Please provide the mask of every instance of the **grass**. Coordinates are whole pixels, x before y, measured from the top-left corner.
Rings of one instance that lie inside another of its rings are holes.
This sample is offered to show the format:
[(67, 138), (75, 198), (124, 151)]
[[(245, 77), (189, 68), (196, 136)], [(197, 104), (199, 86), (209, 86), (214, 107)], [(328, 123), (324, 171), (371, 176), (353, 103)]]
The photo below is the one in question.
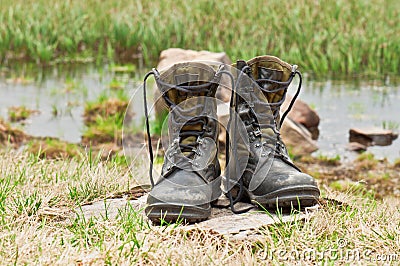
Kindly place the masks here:
[(361, 154), (356, 158), (356, 162), (358, 162), (357, 168), (361, 170), (371, 170), (377, 167), (378, 161), (372, 153), (365, 152)]
[(33, 114), (38, 113), (38, 111), (29, 109), (25, 106), (14, 106), (8, 108), (8, 117), (11, 122), (17, 122), (25, 120), (31, 116)]
[(82, 137), (82, 143), (95, 145), (109, 142), (121, 145), (122, 139), (121, 140), (124, 119), (130, 119), (125, 116), (129, 101), (129, 99), (124, 91), (119, 90), (117, 91), (111, 91), (111, 95), (104, 93), (98, 97), (97, 101), (91, 102), (87, 102), (85, 105), (84, 118), (86, 129)]
[(396, 33), (400, 31), (400, 3), (395, 0), (373, 0), (325, 1), (302, 0), (295, 2), (269, 1), (267, 5), (262, 1), (225, 1), (211, 2), (204, 0), (194, 2), (179, 0), (172, 4), (165, 0), (131, 2), (127, 0), (115, 1), (63, 1), (57, 0), (51, 4), (52, 12), (48, 12), (49, 1), (3, 0), (0, 9), (0, 57), (4, 61), (16, 59), (30, 60), (39, 63), (81, 61), (104, 59), (132, 61), (144, 61), (147, 66), (153, 66), (158, 58), (160, 51), (172, 47), (217, 51), (225, 51), (234, 60), (241, 58), (246, 59), (263, 54), (277, 55), (286, 61), (297, 64), (306, 72), (325, 73), (353, 73), (357, 72), (374, 73), (398, 73), (400, 59), (400, 36)]
[(394, 167), (396, 168), (400, 168), (400, 158), (399, 158), (395, 160), (393, 164)]
[(340, 155), (337, 155), (333, 157), (330, 157), (322, 154), (318, 154), (316, 157), (310, 156), (303, 156), (298, 159), (298, 161), (305, 163), (312, 163), (320, 165), (332, 166), (336, 166), (340, 165), (341, 158)]
[[(84, 216), (79, 206), (98, 200), (108, 206), (106, 198), (116, 193), (127, 191), (136, 184), (123, 167), (114, 161), (104, 162), (95, 158), (86, 157), (61, 160), (39, 159), (38, 156), (2, 150), (0, 154), (0, 244), (0, 261), (5, 264), (78, 264), (82, 265), (127, 264), (163, 264), (183, 265), (192, 264), (195, 260), (197, 265), (210, 265), (293, 264), (297, 262), (303, 264), (323, 263), (321, 257), (301, 257), (304, 253), (313, 250), (319, 254), (326, 250), (324, 263), (339, 265), (359, 263), (351, 258), (335, 256), (329, 252), (361, 252), (361, 264), (369, 263), (369, 259), (376, 259), (378, 254), (399, 254), (399, 237), (400, 203), (398, 199), (389, 198), (379, 201), (361, 191), (350, 193), (333, 192), (328, 189), (323, 190), (324, 196), (337, 201), (323, 201), (320, 209), (311, 218), (283, 223), (277, 223), (255, 231), (259, 237), (239, 240), (200, 230), (187, 230), (181, 225), (154, 226), (147, 222), (141, 210), (129, 205), (118, 210), (115, 219), (108, 215), (98, 216), (91, 218)], [(300, 257), (292, 257), (298, 253)]]
[(83, 153), (82, 148), (75, 144), (70, 143), (56, 139), (48, 138), (42, 139), (37, 139), (30, 141), (27, 145), (27, 152), (34, 154), (40, 158), (57, 159), (62, 159), (76, 157)]

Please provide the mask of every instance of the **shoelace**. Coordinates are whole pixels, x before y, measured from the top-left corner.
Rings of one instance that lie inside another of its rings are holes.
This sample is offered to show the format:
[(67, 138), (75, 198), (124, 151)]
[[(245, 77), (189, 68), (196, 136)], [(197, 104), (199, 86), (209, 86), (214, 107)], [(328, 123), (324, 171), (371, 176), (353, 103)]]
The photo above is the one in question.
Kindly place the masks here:
[[(223, 74), (228, 75), (231, 81), (232, 88), (234, 85), (234, 80), (232, 74), (221, 67), (214, 76), (213, 80), (199, 85), (176, 85), (167, 83), (161, 80), (159, 72), (154, 68), (144, 76), (143, 85), (143, 93), (144, 103), (145, 119), (147, 142), (149, 154), (150, 164), (149, 175), (152, 188), (153, 188), (155, 184), (153, 176), (153, 171), (154, 157), (150, 129), (146, 90), (147, 90), (147, 80), (150, 76), (154, 76), (157, 83), (170, 89), (175, 89), (182, 92), (187, 93), (192, 93), (199, 94), (203, 92), (208, 92), (209, 86), (218, 82), (215, 82), (220, 79)], [(190, 130), (184, 131), (179, 132), (179, 138), (181, 139), (190, 136), (196, 136), (198, 137), (204, 135), (204, 125), (206, 124), (205, 117), (201, 117), (193, 118), (189, 119), (185, 124), (186, 125), (203, 124), (203, 130), (199, 131)], [(195, 153), (198, 142), (194, 142), (185, 144), (179, 142), (179, 146), (183, 152), (192, 152), (187, 156), (190, 156)], [(169, 107), (176, 108), (179, 115), (184, 111), (167, 97), (165, 92), (163, 93), (163, 97)]]
[[(287, 82), (282, 82), (270, 79), (258, 79), (254, 80), (262, 91), (268, 93), (273, 93), (284, 90), (283, 91), (282, 99), (274, 103), (266, 103), (271, 108), (274, 121), (276, 121), (279, 115), (280, 108), (286, 98), (287, 89), (295, 76), (299, 75), (299, 84), (295, 93), (287, 109), (283, 114), (280, 121), (279, 127), (280, 129), (287, 115), (291, 110), (300, 92), (302, 84), (302, 74), (297, 70), (297, 66), (293, 64), (292, 73)], [(284, 154), (284, 145), (280, 137), (280, 133), (275, 124), (270, 123), (264, 124), (254, 120), (252, 123), (257, 129), (268, 128), (272, 129), (277, 138), (275, 139), (268, 135), (264, 134), (259, 131), (258, 135), (265, 139), (270, 140), (276, 143), (275, 147), (271, 149), (274, 151), (274, 156), (277, 156), (295, 168), (300, 171)], [(227, 195), (229, 199), (231, 211), (236, 214), (247, 212), (254, 207), (251, 207), (240, 210), (235, 210), (234, 204), (240, 201), (243, 196), (244, 190), (243, 179), (240, 177), (238, 181), (239, 189), (237, 196), (234, 199), (230, 190), (228, 190)], [(238, 104), (237, 87), (233, 87), (232, 95), (230, 104), (231, 110), (234, 109), (237, 113)], [(250, 73), (251, 69), (249, 66), (245, 66), (241, 71), (238, 77), (236, 85), (240, 84), (240, 80), (246, 72), (252, 78)], [(279, 84), (279, 87), (271, 90), (265, 89), (263, 85), (267, 83)], [(237, 125), (236, 116), (233, 116), (234, 120), (234, 135), (237, 130)], [(227, 184), (230, 185), (230, 178), (228, 174), (227, 179)], [(230, 114), (230, 119), (228, 125), (231, 123), (232, 114)], [(269, 119), (268, 114), (263, 117)], [(233, 152), (236, 148), (234, 145)]]
[[(282, 127), (284, 121), (288, 114), (291, 110), (300, 92), (302, 84), (302, 77), (301, 73), (297, 69), (297, 65), (293, 65), (292, 73), (287, 82), (282, 82), (276, 81), (269, 79), (257, 79), (255, 80), (259, 86), (262, 91), (268, 93), (273, 93), (284, 90), (283, 91), (282, 99), (277, 102), (273, 103), (268, 103), (272, 111), (274, 120), (276, 122), (279, 115), (280, 109), (286, 98), (287, 89), (290, 84), (295, 76), (298, 75), (299, 77), (299, 84), (297, 88), (296, 92), (291, 101), (287, 109), (283, 114), (280, 120), (279, 129)], [(286, 156), (283, 150), (285, 146), (284, 145), (281, 139), (279, 130), (271, 124), (265, 124), (259, 123), (254, 126), (258, 126), (261, 128), (271, 128), (274, 132), (277, 137), (276, 142), (277, 146), (273, 150), (276, 156), (279, 156), (294, 167), (299, 170), (295, 165), (288, 161)], [(269, 90), (266, 89), (262, 86), (266, 83), (274, 83), (280, 85), (277, 89)], [(271, 137), (265, 134), (261, 134), (262, 137), (269, 139)]]

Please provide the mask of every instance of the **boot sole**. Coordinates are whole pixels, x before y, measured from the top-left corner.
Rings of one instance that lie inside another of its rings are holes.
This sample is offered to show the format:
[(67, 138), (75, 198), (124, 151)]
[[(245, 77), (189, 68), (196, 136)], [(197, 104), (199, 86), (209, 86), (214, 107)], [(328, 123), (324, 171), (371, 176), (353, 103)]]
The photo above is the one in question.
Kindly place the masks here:
[(195, 206), (184, 206), (174, 205), (163, 203), (155, 203), (150, 205), (145, 208), (145, 212), (148, 218), (153, 222), (157, 224), (168, 223), (174, 223), (178, 221), (182, 221), (184, 223), (194, 223), (203, 221), (207, 219), (211, 214), (211, 205), (208, 209)]
[(294, 186), (290, 187), (287, 187), (262, 196), (255, 196), (251, 191), (246, 191), (251, 202), (256, 205), (266, 208), (270, 209), (278, 207), (279, 208), (294, 208), (292, 207), (302, 208), (314, 206), (318, 201), (319, 195), (320, 197), (320, 192), (318, 188), (314, 186)]

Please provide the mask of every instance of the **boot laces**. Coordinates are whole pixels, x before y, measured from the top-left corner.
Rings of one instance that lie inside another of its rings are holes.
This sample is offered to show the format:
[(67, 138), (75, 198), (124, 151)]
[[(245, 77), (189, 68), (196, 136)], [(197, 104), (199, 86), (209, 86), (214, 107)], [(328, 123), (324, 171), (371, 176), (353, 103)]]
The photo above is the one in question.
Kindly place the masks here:
[[(149, 116), (146, 91), (147, 84), (147, 80), (150, 76), (154, 76), (157, 83), (168, 88), (168, 90), (175, 89), (181, 92), (190, 94), (191, 95), (201, 95), (201, 93), (210, 93), (210, 86), (217, 84), (223, 74), (227, 75), (230, 78), (232, 87), (234, 86), (234, 80), (232, 74), (228, 71), (224, 70), (224, 66), (221, 66), (214, 76), (212, 80), (199, 85), (176, 85), (167, 83), (162, 80), (157, 69), (154, 68), (144, 76), (143, 85), (143, 98), (145, 114), (145, 122), (148, 148), (150, 163), (149, 175), (152, 188), (155, 184), (153, 174), (154, 155), (152, 145), (150, 129)], [(207, 131), (211, 131), (212, 129), (208, 127), (208, 118), (204, 116), (192, 117), (188, 120), (184, 115), (185, 111), (189, 111), (175, 104), (164, 92), (162, 96), (169, 107), (174, 109), (173, 114), (185, 120), (187, 120), (180, 126), (201, 125), (201, 130), (180, 130), (179, 133), (178, 138), (174, 139), (172, 144), (180, 148), (181, 152), (185, 152), (186, 157), (191, 158), (195, 155), (202, 156), (202, 154), (197, 150), (198, 145), (202, 143), (202, 138)], [(192, 136), (197, 137), (196, 141), (189, 143), (182, 143), (182, 140)]]
[[(275, 102), (263, 103), (269, 107), (272, 112), (272, 119), (268, 119), (268, 115), (266, 115), (267, 119), (263, 119), (263, 121), (270, 121), (266, 123), (261, 123), (257, 117), (261, 114), (252, 114), (256, 117), (252, 121), (252, 125), (255, 129), (252, 134), (256, 137), (260, 136), (263, 140), (263, 146), (271, 148), (275, 155), (284, 159), (289, 160), (287, 153), (286, 147), (281, 138), (280, 133), (280, 129), (284, 121), (288, 114), (291, 110), (300, 92), (302, 84), (302, 77), (301, 73), (297, 69), (297, 65), (293, 65), (291, 74), (288, 80), (284, 82), (278, 81), (271, 79), (255, 79), (255, 81), (261, 90), (265, 93), (276, 93), (283, 90), (283, 95), (279, 101)], [(296, 92), (291, 101), (287, 109), (283, 114), (278, 125), (278, 120), (280, 113), (280, 109), (286, 98), (287, 90), (288, 87), (296, 75), (300, 76), (299, 77), (299, 83)], [(268, 128), (273, 131), (274, 135), (273, 137), (267, 134), (262, 133), (261, 129), (266, 129), (264, 128)], [(266, 85), (271, 84), (277, 84), (278, 88), (273, 89), (269, 90)], [(246, 67), (241, 71), (249, 71), (252, 69), (248, 66), (244, 66)], [(270, 145), (275, 143), (274, 148)], [(251, 73), (249, 76), (251, 77)]]
[[(302, 75), (297, 69), (297, 65), (293, 65), (291, 74), (288, 80), (284, 82), (271, 79), (254, 79), (251, 74), (251, 69), (248, 65), (242, 68), (237, 80), (236, 85), (233, 90), (230, 104), (231, 110), (233, 109), (238, 112), (239, 98), (236, 92), (238, 89), (237, 87), (241, 78), (246, 74), (255, 81), (261, 90), (266, 93), (275, 93), (283, 90), (283, 96), (278, 102), (268, 103), (263, 103), (271, 109), (273, 115), (264, 115), (256, 114), (249, 108), (251, 119), (250, 123), (254, 129), (250, 133), (255, 137), (261, 137), (263, 141), (262, 145), (270, 149), (274, 152), (274, 156), (279, 157), (284, 161), (300, 171), (291, 161), (287, 154), (286, 146), (281, 139), (279, 130), (281, 127), (286, 117), (291, 110), (300, 92), (302, 84)], [(295, 93), (287, 109), (283, 114), (278, 125), (277, 121), (280, 113), (280, 108), (285, 100), (288, 87), (297, 74), (299, 78), (299, 84)], [(243, 178), (238, 179), (239, 190), (235, 199), (232, 195), (231, 190), (226, 193), (230, 201), (230, 208), (233, 213), (238, 214), (249, 211), (252, 207), (247, 208), (240, 210), (236, 210), (234, 204), (240, 201), (244, 193), (244, 189)], [(269, 83), (280, 85), (277, 89), (268, 90), (265, 85)], [(264, 133), (260, 130), (266, 128), (270, 128), (274, 133), (274, 137)], [(257, 116), (263, 116), (270, 123), (260, 123), (257, 118)], [(237, 128), (237, 122), (235, 116), (233, 121), (234, 129), (233, 133), (236, 134)], [(230, 178), (228, 174), (227, 179), (227, 183), (230, 184)], [(236, 147), (233, 146), (232, 150), (235, 151)], [(230, 121), (228, 125), (232, 124), (230, 119)], [(274, 142), (275, 146), (271, 146)], [(229, 143), (227, 138), (227, 144)], [(234, 157), (236, 155), (234, 151)]]

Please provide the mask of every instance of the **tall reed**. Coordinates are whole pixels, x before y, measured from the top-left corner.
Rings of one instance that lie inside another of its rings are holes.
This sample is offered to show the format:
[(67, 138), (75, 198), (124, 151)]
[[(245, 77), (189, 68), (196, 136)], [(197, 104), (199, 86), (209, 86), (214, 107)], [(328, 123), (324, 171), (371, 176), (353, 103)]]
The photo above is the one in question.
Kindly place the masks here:
[(289, 62), (300, 65), (304, 71), (320, 73), (334, 72), (345, 73), (363, 72), (368, 73), (399, 73), (400, 57), (400, 0), (349, 0), (345, 1), (311, 0), (283, 1), (279, 0), (261, 1), (220, 0), (215, 2), (204, 0), (192, 1), (178, 0), (174, 1), (164, 0), (143, 1), (117, 0), (95, 1), (65, 0), (2, 0), (0, 8), (0, 55), (1, 59), (18, 58), (47, 62), (58, 60), (67, 60), (79, 57), (107, 57), (129, 60), (141, 55), (147, 65), (154, 65), (161, 50), (171, 47), (224, 51), (234, 60), (238, 58), (246, 59), (261, 54), (274, 54)]

